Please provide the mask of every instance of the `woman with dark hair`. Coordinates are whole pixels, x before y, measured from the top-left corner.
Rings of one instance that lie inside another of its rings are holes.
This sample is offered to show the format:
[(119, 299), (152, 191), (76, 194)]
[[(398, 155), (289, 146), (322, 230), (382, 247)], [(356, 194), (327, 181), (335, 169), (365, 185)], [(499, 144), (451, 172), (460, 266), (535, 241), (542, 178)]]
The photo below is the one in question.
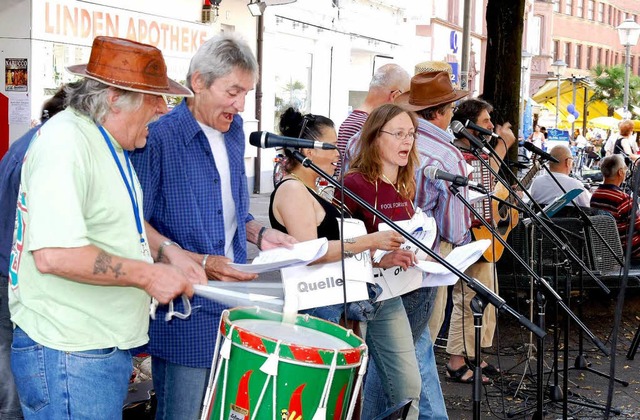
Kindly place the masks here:
[[(395, 405), (407, 399), (412, 400), (409, 419), (417, 419), (420, 381), (409, 323), (400, 298), (393, 298), (383, 302), (365, 301), (349, 304), (349, 318), (362, 322), (363, 335), (370, 349), (370, 354), (380, 368), (380, 376), (390, 402)], [(302, 242), (322, 237), (329, 239), (328, 252), (313, 264), (339, 261), (342, 257), (338, 219), (341, 215), (335, 207), (315, 192), (316, 173), (293, 159), (290, 150), (284, 149), (287, 156), (287, 174), (272, 193), (269, 214), (272, 227), (287, 233)], [(399, 249), (405, 239), (399, 234), (392, 231), (370, 233), (344, 242), (345, 258), (365, 251), (379, 249), (392, 251), (380, 261), (379, 266), (386, 268), (399, 266), (405, 269), (413, 264), (413, 254)], [(325, 117), (311, 114), (303, 115), (290, 107), (281, 117), (280, 130), (284, 136), (305, 138), (330, 143), (336, 143), (337, 137), (333, 122)], [(325, 172), (332, 173), (340, 157), (336, 150), (303, 149), (299, 151), (310, 159)], [(341, 304), (313, 309), (307, 312), (333, 322), (340, 322)]]
[[(344, 179), (345, 187), (356, 192), (365, 201), (393, 221), (400, 221), (412, 218), (415, 213), (413, 202), (416, 190), (415, 172), (420, 165), (415, 141), (418, 123), (414, 114), (405, 110), (394, 104), (386, 104), (375, 109), (370, 115), (363, 127), (360, 137), (360, 149)], [(439, 419), (447, 419), (446, 407), (439, 382), (437, 369), (428, 327), (430, 312), (427, 304), (436, 288), (419, 288), (401, 297), (410, 324), (422, 385), (419, 404), (420, 418)], [(363, 418), (373, 418), (379, 415), (385, 408), (377, 376), (381, 370), (371, 362), (364, 393)], [(345, 203), (355, 217), (364, 221), (368, 233), (377, 232), (380, 221), (352, 200), (346, 198)], [(378, 331), (368, 328), (367, 334), (380, 334), (376, 339), (370, 340), (369, 351), (373, 354), (381, 349), (374, 347), (377, 343), (386, 342), (385, 331)], [(411, 254), (412, 259), (411, 266), (416, 255)]]

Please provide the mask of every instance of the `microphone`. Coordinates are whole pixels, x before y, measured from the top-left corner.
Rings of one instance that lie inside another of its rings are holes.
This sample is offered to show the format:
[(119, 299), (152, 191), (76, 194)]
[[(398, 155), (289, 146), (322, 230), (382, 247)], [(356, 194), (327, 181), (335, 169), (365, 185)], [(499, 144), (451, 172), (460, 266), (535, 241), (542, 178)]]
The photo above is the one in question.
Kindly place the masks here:
[(320, 149), (329, 150), (336, 149), (335, 145), (328, 143), (321, 142), (313, 140), (287, 137), (278, 135), (264, 131), (258, 131), (250, 134), (249, 143), (254, 146), (261, 148), (278, 148), (282, 147)]
[(527, 150), (539, 156), (540, 156), (540, 158), (548, 160), (555, 163), (559, 163), (559, 161), (551, 155), (536, 146), (531, 142), (524, 142), (523, 147)]
[(484, 135), (490, 136), (493, 138), (500, 138), (500, 136), (496, 133), (478, 125), (474, 123), (470, 120), (466, 120), (465, 127), (476, 131)]
[(455, 185), (463, 187), (468, 186), (478, 188), (482, 186), (477, 182), (473, 181), (466, 177), (449, 173), (441, 170), (433, 166), (426, 166), (423, 171), (424, 175), (429, 179), (438, 179), (450, 182)]
[(475, 136), (470, 133), (464, 126), (460, 121), (455, 120), (450, 123), (450, 127), (452, 131), (457, 138), (461, 138), (463, 137), (468, 140), (472, 147), (477, 149), (481, 149), (485, 154), (490, 155), (491, 153), (485, 146), (483, 142)]

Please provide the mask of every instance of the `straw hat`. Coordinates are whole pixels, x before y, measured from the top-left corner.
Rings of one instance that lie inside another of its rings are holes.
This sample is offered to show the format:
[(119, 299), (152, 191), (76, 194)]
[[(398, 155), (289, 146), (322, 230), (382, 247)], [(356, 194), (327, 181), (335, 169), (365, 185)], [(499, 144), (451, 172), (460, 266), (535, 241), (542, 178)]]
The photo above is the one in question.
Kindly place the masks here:
[(449, 63), (442, 61), (426, 61), (416, 64), (414, 70), (414, 74), (417, 74), (425, 72), (446, 71), (450, 74), (454, 73), (451, 66)]
[(89, 63), (66, 67), (68, 72), (76, 75), (93, 79), (114, 87), (126, 90), (155, 95), (186, 96), (190, 97), (194, 94), (185, 87), (167, 77), (167, 68), (161, 51), (153, 46), (119, 38), (101, 36), (94, 38)]
[(396, 98), (394, 103), (409, 111), (419, 111), (428, 108), (456, 101), (468, 95), (470, 91), (462, 90), (455, 91), (452, 85), (449, 74), (445, 71), (419, 73), (411, 78), (410, 91), (404, 93)]

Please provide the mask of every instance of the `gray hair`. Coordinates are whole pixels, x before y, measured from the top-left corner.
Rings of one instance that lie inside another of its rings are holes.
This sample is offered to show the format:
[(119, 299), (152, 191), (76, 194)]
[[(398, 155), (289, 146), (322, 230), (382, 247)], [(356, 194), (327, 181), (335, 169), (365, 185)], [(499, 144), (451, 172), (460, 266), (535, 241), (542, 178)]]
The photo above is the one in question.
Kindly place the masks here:
[(397, 64), (390, 63), (382, 66), (376, 70), (370, 82), (369, 89), (378, 88), (394, 90), (390, 88), (405, 90), (407, 90), (410, 83), (411, 77), (407, 71)]
[(610, 178), (615, 175), (618, 171), (626, 166), (625, 162), (621, 154), (613, 154), (615, 155), (608, 156), (603, 159), (600, 165), (600, 169), (602, 173), (604, 178)]
[(203, 77), (205, 88), (209, 88), (216, 80), (229, 74), (236, 68), (253, 74), (257, 82), (258, 70), (258, 64), (254, 55), (246, 41), (234, 33), (223, 33), (213, 37), (207, 41), (200, 47), (191, 60), (186, 79), (186, 84), (188, 88), (193, 90), (191, 80), (192, 76), (195, 72), (199, 72)]
[(65, 86), (66, 97), (65, 106), (70, 107), (87, 116), (99, 124), (103, 123), (110, 110), (108, 99), (109, 90), (115, 90), (120, 94), (113, 106), (126, 111), (132, 111), (136, 110), (142, 105), (144, 94), (137, 92), (115, 88), (93, 79), (86, 78), (77, 83), (72, 83)]

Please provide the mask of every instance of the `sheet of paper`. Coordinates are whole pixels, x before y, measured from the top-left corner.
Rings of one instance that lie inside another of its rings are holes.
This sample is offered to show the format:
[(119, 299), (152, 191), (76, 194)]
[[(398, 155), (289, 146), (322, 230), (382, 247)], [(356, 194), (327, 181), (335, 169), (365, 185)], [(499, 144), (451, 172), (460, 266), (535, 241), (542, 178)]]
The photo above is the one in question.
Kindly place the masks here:
[[(491, 244), (491, 240), (485, 239), (472, 242), (466, 245), (454, 248), (445, 260), (460, 271), (463, 272), (480, 258), (484, 252)], [(454, 284), (457, 280), (458, 276), (452, 273), (445, 267), (441, 264), (433, 261), (419, 261), (417, 267), (429, 274), (423, 280), (423, 286), (431, 287), (436, 286), (446, 286)]]
[(279, 284), (279, 290), (272, 290), (274, 293), (265, 294), (239, 291), (221, 287), (217, 287), (228, 283), (218, 282), (210, 282), (209, 284), (215, 283), (217, 286), (205, 285), (194, 285), (194, 290), (195, 294), (224, 304), (231, 307), (240, 306), (250, 306), (255, 305), (271, 309), (280, 310), (284, 304), (282, 286)]
[[(428, 248), (432, 247), (438, 234), (435, 219), (427, 216), (418, 208), (414, 216), (408, 220), (396, 222), (398, 226), (410, 234)], [(421, 251), (413, 244), (407, 241), (400, 248), (410, 250), (415, 253), (418, 259), (423, 259), (427, 257), (426, 253)], [(373, 257), (373, 262), (378, 262), (390, 251), (376, 250)], [(385, 223), (379, 223), (379, 231), (386, 231), (391, 230), (391, 227)]]
[(326, 238), (312, 240), (295, 244), (292, 249), (282, 248), (277, 248), (261, 252), (250, 264), (239, 264), (233, 263), (229, 265), (237, 270), (250, 273), (261, 273), (278, 270), (287, 267), (298, 265), (305, 265), (321, 257), (326, 254), (328, 247), (328, 242)]

